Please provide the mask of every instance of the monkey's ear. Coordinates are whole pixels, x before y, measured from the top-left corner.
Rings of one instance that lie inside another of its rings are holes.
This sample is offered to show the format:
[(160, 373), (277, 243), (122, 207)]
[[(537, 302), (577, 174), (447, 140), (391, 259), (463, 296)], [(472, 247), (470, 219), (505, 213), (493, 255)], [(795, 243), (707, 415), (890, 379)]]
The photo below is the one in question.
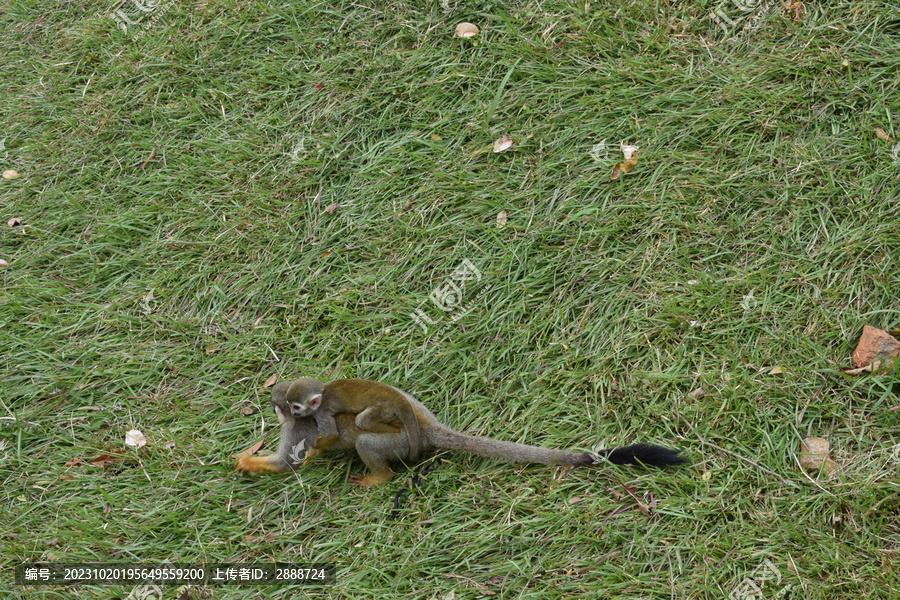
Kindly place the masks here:
[(279, 423), (284, 423), (286, 419), (285, 415), (280, 407), (276, 405), (276, 406), (273, 407), (277, 417)]
[(311, 409), (317, 409), (321, 403), (322, 399), (322, 393), (312, 395), (309, 399), (308, 404)]

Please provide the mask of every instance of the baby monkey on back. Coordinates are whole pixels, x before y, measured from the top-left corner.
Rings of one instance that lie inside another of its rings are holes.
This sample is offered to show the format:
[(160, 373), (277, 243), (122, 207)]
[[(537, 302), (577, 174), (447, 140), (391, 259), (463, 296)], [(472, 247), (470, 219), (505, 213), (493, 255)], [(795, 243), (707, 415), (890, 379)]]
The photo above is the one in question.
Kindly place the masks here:
[(327, 384), (313, 378), (303, 378), (291, 383), (279, 383), (272, 389), (272, 405), (282, 425), (281, 439), (276, 453), (266, 457), (244, 456), (239, 461), (236, 469), (246, 472), (282, 472), (294, 470), (303, 460), (320, 454), (323, 449), (355, 449), (370, 471), (370, 475), (350, 477), (353, 482), (365, 486), (378, 485), (391, 479), (394, 474), (388, 463), (416, 460), (422, 450), (433, 447), (471, 452), (479, 455), (521, 462), (577, 466), (599, 465), (605, 459), (614, 464), (643, 464), (656, 467), (684, 464), (689, 460), (677, 450), (649, 444), (638, 444), (595, 452), (574, 452), (515, 443), (461, 433), (443, 424), (418, 400), (406, 392), (378, 382), (354, 379), (333, 381)]

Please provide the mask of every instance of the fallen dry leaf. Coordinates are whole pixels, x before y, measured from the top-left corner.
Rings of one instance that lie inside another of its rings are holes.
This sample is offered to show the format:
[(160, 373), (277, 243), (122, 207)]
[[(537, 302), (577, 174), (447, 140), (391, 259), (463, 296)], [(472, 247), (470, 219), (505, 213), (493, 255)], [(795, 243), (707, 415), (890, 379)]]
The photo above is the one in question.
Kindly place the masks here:
[(877, 360), (887, 365), (894, 359), (900, 356), (900, 342), (887, 332), (865, 324), (857, 346), (853, 353), (852, 358), (853, 365), (858, 368), (872, 364)]
[(884, 130), (880, 128), (876, 128), (875, 131), (877, 137), (883, 141), (887, 142), (891, 142), (894, 138), (888, 135)]
[(624, 162), (618, 163), (614, 166), (611, 176), (611, 180), (615, 180), (619, 179), (622, 173), (627, 173), (634, 169), (638, 163), (638, 159), (637, 152), (639, 148), (635, 146), (620, 144), (625, 160)]
[(502, 152), (506, 150), (512, 146), (512, 140), (505, 134), (501, 137), (494, 141), (493, 146), (493, 153), (497, 153)]
[(5, 268), (9, 266), (9, 264), (6, 260), (0, 259), (0, 268)]
[(278, 381), (278, 377), (277, 374), (272, 374), (269, 378), (268, 377), (262, 385), (263, 388), (267, 388), (273, 386)]
[(248, 416), (254, 413), (254, 409), (251, 405), (246, 405), (242, 407), (240, 411), (243, 416)]
[(471, 23), (465, 22), (460, 22), (456, 27), (455, 31), (455, 35), (460, 38), (469, 38), (474, 36), (478, 34), (480, 30), (477, 26)]
[(121, 457), (108, 454), (103, 454), (89, 460), (92, 465), (99, 468), (104, 468), (111, 463), (118, 461)]
[(501, 210), (496, 217), (496, 226), (501, 229), (505, 227), (507, 223), (508, 219), (507, 215), (507, 211)]
[(632, 157), (628, 159), (624, 162), (619, 165), (623, 173), (627, 173), (634, 169), (638, 163), (638, 159), (637, 155), (633, 155)]
[(828, 457), (829, 447), (828, 441), (824, 438), (810, 437), (802, 440), (800, 446), (800, 451), (798, 456), (801, 467), (810, 472), (818, 472), (822, 465), (825, 464), (825, 471), (830, 476), (836, 471), (836, 464), (832, 459)]
[(21, 220), (15, 217), (8, 220), (8, 226), (11, 227), (16, 227), (20, 225), (21, 225)]
[(262, 446), (264, 442), (261, 440), (244, 450), (236, 454), (232, 455), (232, 457), (237, 459), (255, 454)]
[(76, 465), (80, 463), (82, 459), (76, 458), (73, 459), (64, 463), (65, 468), (66, 467), (71, 467)]
[(439, 135), (435, 133), (431, 133), (430, 135), (430, 139), (434, 141), (441, 141), (442, 139), (443, 138)]
[(141, 431), (137, 430), (129, 430), (125, 436), (125, 445), (139, 448), (143, 447), (147, 442), (145, 437)]
[(327, 206), (323, 209), (325, 213), (333, 213), (336, 209), (338, 205), (336, 204), (338, 203), (332, 203)]
[(10, 180), (18, 178), (20, 176), (18, 172), (14, 170), (7, 170), (3, 171), (2, 176), (5, 179)]
[(842, 372), (848, 375), (857, 375), (870, 373), (877, 372), (880, 368), (882, 364), (881, 362), (876, 360), (872, 363), (863, 367), (858, 368), (854, 369), (842, 369)]

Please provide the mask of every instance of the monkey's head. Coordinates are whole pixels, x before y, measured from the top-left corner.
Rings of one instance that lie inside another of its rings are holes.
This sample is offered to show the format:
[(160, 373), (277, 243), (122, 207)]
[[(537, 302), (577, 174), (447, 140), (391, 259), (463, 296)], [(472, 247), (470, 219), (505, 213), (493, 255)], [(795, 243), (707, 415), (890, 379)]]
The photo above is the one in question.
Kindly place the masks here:
[(317, 378), (305, 377), (292, 382), (277, 383), (272, 389), (271, 403), (280, 422), (284, 422), (288, 418), (300, 418), (310, 416), (321, 404), (325, 385)]

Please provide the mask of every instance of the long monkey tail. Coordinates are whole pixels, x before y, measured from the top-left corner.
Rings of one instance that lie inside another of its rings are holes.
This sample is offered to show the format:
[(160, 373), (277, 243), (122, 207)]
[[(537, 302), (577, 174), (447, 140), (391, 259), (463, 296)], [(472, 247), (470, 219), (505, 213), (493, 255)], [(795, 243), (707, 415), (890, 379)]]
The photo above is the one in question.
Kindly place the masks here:
[(588, 452), (574, 452), (515, 443), (479, 436), (470, 436), (442, 426), (431, 430), (428, 437), (431, 444), (440, 448), (465, 451), (488, 457), (532, 463), (580, 466), (598, 465), (605, 458), (614, 464), (642, 464), (655, 467), (662, 467), (687, 463), (689, 458), (677, 450), (655, 445), (642, 443), (613, 449), (601, 450), (596, 453)]

